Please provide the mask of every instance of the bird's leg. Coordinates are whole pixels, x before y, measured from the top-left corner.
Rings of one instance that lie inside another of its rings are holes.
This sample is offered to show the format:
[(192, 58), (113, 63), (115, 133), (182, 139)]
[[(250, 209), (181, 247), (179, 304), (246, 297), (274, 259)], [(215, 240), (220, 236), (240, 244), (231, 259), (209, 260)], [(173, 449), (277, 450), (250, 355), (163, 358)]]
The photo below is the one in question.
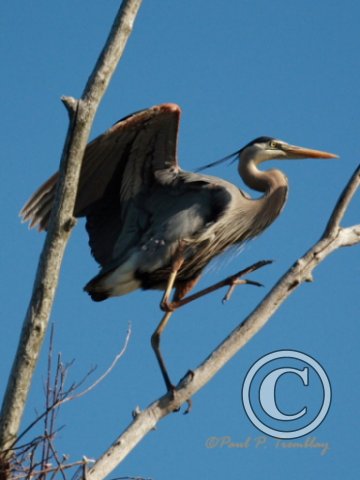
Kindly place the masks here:
[(175, 310), (172, 307), (172, 302), (168, 302), (170, 298), (172, 289), (173, 289), (177, 274), (183, 264), (185, 260), (183, 255), (184, 247), (184, 243), (180, 241), (178, 249), (176, 253), (172, 262), (170, 275), (167, 284), (163, 297), (160, 304), (160, 308), (165, 312), (169, 312)]
[(170, 299), (171, 292), (174, 286), (175, 280), (177, 275), (178, 269), (175, 271), (171, 271), (167, 285), (163, 296), (160, 304), (160, 308), (164, 311), (167, 312), (171, 312), (174, 310), (171, 306), (171, 302), (169, 302), (169, 297)]
[(160, 338), (174, 310), (172, 307), (172, 302), (168, 302), (176, 279), (177, 274), (184, 262), (183, 252), (184, 250), (184, 244), (181, 242), (172, 262), (170, 275), (167, 284), (162, 300), (160, 304), (160, 308), (165, 311), (164, 315), (151, 338), (151, 344), (154, 351), (163, 377), (168, 391), (174, 391), (174, 387), (170, 380), (160, 348)]
[(165, 313), (156, 329), (153, 334), (151, 338), (151, 344), (157, 359), (162, 375), (166, 385), (167, 391), (171, 392), (174, 391), (175, 386), (171, 383), (160, 348), (160, 339), (161, 335), (165, 328), (172, 314), (172, 310)]
[(258, 286), (263, 286), (258, 282), (240, 278), (241, 277), (273, 262), (265, 259), (265, 261), (260, 261), (243, 270), (240, 271), (215, 284), (187, 297), (181, 299), (181, 295), (177, 295), (175, 300), (169, 305), (172, 310), (179, 308), (185, 305), (225, 286), (229, 286), (228, 292), (226, 294), (223, 299), (223, 302), (229, 300), (233, 292), (237, 285), (244, 284), (248, 284)]
[(192, 295), (182, 298), (198, 281), (199, 277), (193, 279), (181, 288), (177, 288), (175, 293), (174, 300), (169, 303), (169, 298), (175, 282), (176, 276), (184, 261), (183, 257), (179, 256), (173, 262), (172, 268), (161, 304), (161, 308), (166, 311), (154, 333), (151, 338), (151, 343), (157, 359), (166, 387), (169, 392), (173, 392), (175, 387), (170, 380), (160, 348), (160, 338), (174, 310), (214, 291), (225, 286), (229, 286), (229, 289), (223, 300), (224, 301), (228, 300), (236, 286), (242, 284), (249, 284), (260, 286), (262, 284), (246, 279), (242, 279), (241, 277), (258, 269), (265, 265), (271, 263), (271, 261), (260, 261), (237, 273), (228, 277), (224, 280), (202, 290)]
[[(168, 393), (169, 391), (174, 397), (175, 388), (170, 379), (160, 348), (160, 341), (161, 335), (165, 328), (173, 312), (174, 311), (167, 311), (164, 315), (154, 333), (151, 338), (151, 344), (156, 356)], [(192, 402), (190, 397), (187, 401), (188, 406), (183, 414), (186, 414), (190, 412), (192, 407)]]

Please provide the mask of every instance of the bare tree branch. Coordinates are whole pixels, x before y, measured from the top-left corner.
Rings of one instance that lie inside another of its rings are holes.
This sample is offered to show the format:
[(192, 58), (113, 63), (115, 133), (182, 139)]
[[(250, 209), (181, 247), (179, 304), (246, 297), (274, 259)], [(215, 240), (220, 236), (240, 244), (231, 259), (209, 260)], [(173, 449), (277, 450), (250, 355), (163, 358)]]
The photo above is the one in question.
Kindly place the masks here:
[(77, 399), (85, 395), (95, 388), (95, 387), (105, 379), (114, 368), (117, 363), (124, 354), (127, 349), (128, 344), (131, 334), (131, 329), (129, 325), (124, 344), (121, 350), (115, 357), (111, 364), (102, 375), (95, 380), (91, 385), (84, 390), (76, 394), (67, 397), (63, 399), (62, 403), (63, 403)]
[[(54, 432), (55, 414), (61, 405), (68, 402), (82, 397), (91, 391), (109, 375), (116, 365), (127, 349), (131, 334), (131, 327), (129, 323), (125, 340), (121, 349), (116, 355), (108, 368), (90, 385), (82, 391), (75, 393), (94, 370), (90, 370), (81, 381), (74, 383), (67, 389), (64, 388), (66, 375), (69, 367), (72, 363), (64, 366), (61, 360), (61, 355), (58, 356), (55, 378), (53, 388), (51, 385), (51, 368), (53, 350), (52, 345), (52, 337), (50, 344), (48, 358), (48, 375), (46, 389), (46, 399), (45, 410), (21, 432), (13, 442), (9, 445), (8, 450), (14, 450), (20, 448), (24, 449), (24, 446), (18, 447), (19, 442), (40, 420), (45, 419), (44, 429), (45, 436), (50, 432)], [(53, 415), (49, 419), (49, 414)], [(53, 329), (51, 333), (53, 336)]]
[(60, 165), (60, 177), (54, 207), (51, 215), (48, 232), (40, 259), (30, 302), (23, 326), (16, 355), (8, 382), (0, 416), (0, 451), (4, 451), (16, 438), (32, 379), (33, 374), (47, 327), (57, 286), (61, 263), (71, 230), (75, 223), (72, 214), (74, 207), (82, 158), (88, 139), (92, 123), (99, 104), (120, 59), (132, 30), (134, 21), (143, 0), (124, 0), (118, 12), (104, 48), (88, 81), (81, 98), (77, 100), (70, 97), (62, 98), (70, 116), (70, 122)]
[[(12, 451), (12, 455), (7, 462), (3, 462), (0, 472), (0, 480), (21, 478), (28, 479), (35, 478), (40, 480), (59, 478), (66, 479), (65, 470), (72, 469), (76, 470), (74, 478), (79, 478), (79, 472), (84, 480), (86, 479), (87, 465), (96, 461), (84, 456), (81, 462), (69, 463), (69, 455), (60, 455), (57, 451), (55, 445), (56, 436), (62, 428), (56, 428), (56, 422), (61, 405), (83, 396), (95, 388), (113, 369), (126, 350), (131, 333), (131, 329), (129, 324), (125, 342), (120, 351), (105, 372), (88, 387), (78, 393), (73, 393), (78, 390), (88, 376), (87, 374), (80, 382), (73, 383), (66, 389), (65, 384), (68, 371), (73, 362), (64, 365), (60, 354), (57, 355), (57, 364), (53, 369), (53, 345), (54, 329), (52, 324), (48, 357), (48, 372), (45, 384), (46, 399), (45, 404), (45, 411), (34, 420), (17, 438), (8, 448)], [(42, 434), (35, 436), (28, 442), (22, 445), (18, 445), (21, 438), (33, 428), (41, 419), (45, 420)], [(6, 458), (6, 452), (2, 452)]]
[(331, 232), (335, 233), (341, 222), (354, 194), (359, 186), (360, 182), (360, 164), (354, 172), (346, 187), (345, 187), (331, 216), (324, 232), (323, 237), (329, 237), (331, 234)]
[(360, 244), (360, 224), (346, 228), (341, 228), (339, 224), (356, 190), (360, 184), (360, 165), (343, 191), (335, 207), (322, 237), (313, 247), (288, 270), (250, 315), (237, 327), (230, 334), (208, 357), (197, 369), (187, 374), (180, 382), (176, 388), (174, 395), (168, 394), (158, 399), (143, 411), (136, 412), (132, 422), (87, 472), (87, 480), (100, 480), (106, 477), (128, 454), (156, 425), (159, 420), (176, 410), (207, 383), (267, 322), (274, 313), (299, 285), (308, 281), (312, 281), (312, 270), (330, 254), (340, 247)]

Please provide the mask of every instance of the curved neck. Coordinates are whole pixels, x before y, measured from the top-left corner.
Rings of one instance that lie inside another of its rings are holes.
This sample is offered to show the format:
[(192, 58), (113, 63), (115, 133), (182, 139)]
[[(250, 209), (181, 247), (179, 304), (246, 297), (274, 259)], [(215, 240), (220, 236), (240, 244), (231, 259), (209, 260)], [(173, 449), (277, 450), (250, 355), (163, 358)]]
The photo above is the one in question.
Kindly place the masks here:
[(262, 171), (257, 168), (257, 163), (250, 157), (241, 157), (238, 168), (239, 173), (245, 184), (254, 190), (268, 194), (279, 188), (285, 187), (287, 189), (288, 185), (287, 178), (281, 171), (273, 169), (265, 171)]
[(280, 171), (275, 169), (264, 171), (259, 170), (255, 161), (250, 157), (240, 158), (239, 167), (239, 173), (245, 184), (251, 188), (265, 194), (260, 198), (255, 200), (251, 199), (248, 209), (252, 212), (250, 217), (251, 227), (248, 234), (249, 238), (256, 236), (269, 226), (275, 220), (282, 210), (287, 199), (288, 185), (286, 176)]

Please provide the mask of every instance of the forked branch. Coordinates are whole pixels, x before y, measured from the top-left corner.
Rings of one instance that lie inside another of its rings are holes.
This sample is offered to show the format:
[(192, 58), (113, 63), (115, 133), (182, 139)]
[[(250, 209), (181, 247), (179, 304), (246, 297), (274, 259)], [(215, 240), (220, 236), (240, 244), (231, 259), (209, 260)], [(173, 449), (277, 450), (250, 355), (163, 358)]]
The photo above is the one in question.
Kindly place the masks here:
[(281, 277), (277, 283), (250, 315), (237, 327), (228, 336), (198, 367), (180, 381), (175, 390), (174, 395), (168, 394), (155, 401), (142, 412), (137, 411), (132, 422), (87, 472), (87, 480), (99, 480), (105, 478), (128, 454), (141, 440), (148, 433), (155, 427), (159, 420), (176, 410), (197, 392), (262, 328), (274, 313), (296, 288), (303, 283), (312, 279), (312, 270), (331, 253), (340, 247), (360, 244), (360, 224), (345, 228), (339, 227), (341, 222), (353, 196), (360, 184), (360, 165), (359, 165), (341, 195), (335, 207), (321, 239)]

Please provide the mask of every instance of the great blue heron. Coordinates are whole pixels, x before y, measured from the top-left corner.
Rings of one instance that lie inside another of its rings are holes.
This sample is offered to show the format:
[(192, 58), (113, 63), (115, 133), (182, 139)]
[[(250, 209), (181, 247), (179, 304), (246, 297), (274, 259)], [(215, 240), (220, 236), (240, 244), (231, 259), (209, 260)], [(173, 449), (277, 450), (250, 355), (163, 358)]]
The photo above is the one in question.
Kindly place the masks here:
[[(287, 198), (288, 184), (285, 175), (279, 170), (260, 171), (257, 166), (266, 160), (306, 158), (335, 158), (335, 154), (290, 145), (281, 140), (261, 136), (233, 154), (239, 159), (238, 172), (247, 186), (265, 195), (255, 201), (234, 185), (220, 178), (181, 170), (177, 161), (177, 136), (181, 109), (176, 104), (163, 104), (131, 115), (120, 121), (87, 146), (82, 167), (74, 212), (75, 217), (85, 217), (92, 254), (101, 266), (101, 271), (84, 288), (95, 302), (125, 294), (137, 289), (159, 289), (165, 292), (161, 306), (166, 313), (152, 337), (152, 343), (168, 390), (173, 389), (160, 350), (160, 336), (173, 310), (193, 287), (210, 260), (230, 247), (257, 236), (273, 222), (280, 213)], [(39, 230), (47, 229), (58, 177), (57, 172), (36, 191), (21, 211), (24, 221), (30, 221), (30, 227), (38, 226)], [(175, 292), (171, 303), (170, 294), (174, 287)]]

